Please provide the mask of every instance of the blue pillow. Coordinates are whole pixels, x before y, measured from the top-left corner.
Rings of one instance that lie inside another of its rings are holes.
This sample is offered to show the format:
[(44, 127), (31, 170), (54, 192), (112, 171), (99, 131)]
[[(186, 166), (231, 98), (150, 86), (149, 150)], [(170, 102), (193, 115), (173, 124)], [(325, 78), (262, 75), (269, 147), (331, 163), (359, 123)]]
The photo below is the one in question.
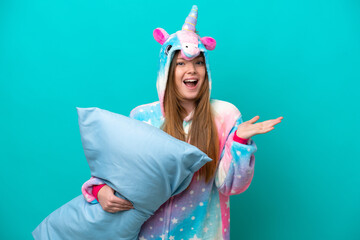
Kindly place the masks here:
[(172, 196), (184, 191), (190, 183), (194, 172), (198, 170), (207, 162), (211, 160), (208, 156), (197, 148), (185, 142), (176, 139), (159, 129), (137, 120), (97, 108), (77, 108), (82, 143), (86, 158), (90, 167), (91, 175), (101, 179), (116, 191), (116, 195), (132, 202), (134, 209), (113, 214), (104, 211), (99, 204), (90, 204), (80, 195), (52, 213), (33, 231), (34, 239), (136, 239), (142, 224), (166, 201)]

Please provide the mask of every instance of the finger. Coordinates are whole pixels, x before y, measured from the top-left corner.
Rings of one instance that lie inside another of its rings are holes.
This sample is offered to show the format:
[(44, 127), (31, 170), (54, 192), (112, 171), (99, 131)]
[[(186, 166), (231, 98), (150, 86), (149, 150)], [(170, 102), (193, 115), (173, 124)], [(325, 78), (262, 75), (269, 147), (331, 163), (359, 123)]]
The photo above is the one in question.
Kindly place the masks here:
[(262, 134), (270, 131), (274, 129), (275, 128), (271, 126), (267, 127), (263, 126), (261, 127), (257, 127), (256, 131), (255, 129), (256, 134)]
[(131, 207), (122, 207), (124, 206), (120, 207), (116, 206), (117, 207), (113, 206), (106, 206), (108, 207), (104, 208), (105, 209), (108, 211), (117, 212), (115, 211), (128, 210), (133, 208)]
[(274, 120), (281, 122), (282, 121), (284, 117), (281, 116), (275, 119)]
[(113, 208), (133, 208), (133, 206), (131, 205), (127, 205), (116, 203), (112, 203), (108, 205), (108, 207)]
[(132, 206), (132, 203), (130, 201), (114, 196), (116, 197), (111, 198), (110, 201), (111, 202), (123, 205), (128, 205)]
[(262, 134), (266, 133), (274, 129), (274, 127), (269, 127), (271, 128), (265, 128), (263, 129), (258, 133)]
[(131, 202), (121, 199), (120, 201), (117, 199), (109, 202), (114, 206), (125, 207), (131, 207), (133, 206)]
[(120, 207), (124, 206), (125, 207), (131, 207), (133, 206), (131, 202), (126, 201), (110, 200), (109, 203), (110, 206), (115, 206)]
[(130, 202), (114, 195), (109, 199), (111, 201), (109, 202), (115, 203), (119, 203), (123, 204), (130, 203)]
[(282, 121), (280, 120), (276, 120), (278, 119), (274, 120), (270, 120), (268, 126), (274, 126)]
[(133, 208), (108, 208), (106, 211), (113, 213), (115, 213), (121, 211), (126, 211), (131, 209)]
[(275, 119), (271, 119), (273, 120), (269, 120), (262, 122), (264, 128), (265, 127), (271, 127), (281, 122), (281, 120)]
[(259, 120), (260, 117), (258, 116), (256, 116), (254, 117), (248, 121), (248, 122), (252, 124), (256, 122), (258, 120)]
[(123, 207), (119, 209), (123, 210), (130, 210), (135, 208), (133, 207)]
[(117, 209), (104, 209), (106, 212), (113, 213), (119, 212), (119, 210)]
[(115, 208), (111, 208), (115, 211), (121, 211), (133, 209), (130, 207), (117, 207)]
[(132, 203), (130, 201), (123, 199), (121, 199), (121, 202), (126, 205), (131, 205), (132, 207)]

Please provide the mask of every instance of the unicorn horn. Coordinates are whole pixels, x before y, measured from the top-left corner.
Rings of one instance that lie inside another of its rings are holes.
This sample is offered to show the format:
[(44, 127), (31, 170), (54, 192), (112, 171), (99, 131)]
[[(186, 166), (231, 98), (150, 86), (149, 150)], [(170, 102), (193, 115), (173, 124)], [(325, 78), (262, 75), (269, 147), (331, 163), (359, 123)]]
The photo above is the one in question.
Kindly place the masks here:
[(195, 32), (195, 29), (197, 21), (198, 11), (198, 7), (195, 5), (194, 4), (190, 12), (185, 21), (184, 25), (182, 26), (182, 30), (185, 30)]

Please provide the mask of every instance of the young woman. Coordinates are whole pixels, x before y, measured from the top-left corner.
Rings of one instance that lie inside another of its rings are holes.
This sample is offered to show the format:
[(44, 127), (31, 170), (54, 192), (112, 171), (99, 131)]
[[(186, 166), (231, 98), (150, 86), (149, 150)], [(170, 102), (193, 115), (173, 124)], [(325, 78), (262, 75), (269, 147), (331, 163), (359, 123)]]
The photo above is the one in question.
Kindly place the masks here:
[[(247, 189), (253, 177), (255, 160), (254, 153), (257, 148), (251, 137), (255, 135), (269, 132), (281, 121), (283, 117), (256, 123), (260, 116), (256, 116), (249, 121), (243, 122), (241, 114), (235, 106), (225, 101), (210, 99), (211, 80), (207, 54), (207, 50), (213, 50), (216, 43), (214, 39), (209, 37), (200, 38), (195, 31), (198, 8), (194, 5), (181, 30), (171, 35), (167, 34), (165, 30), (160, 28), (154, 30), (154, 37), (162, 46), (160, 53), (160, 68), (157, 81), (157, 86), (159, 101), (139, 106), (131, 111), (130, 117), (143, 121), (160, 128), (172, 136), (196, 146), (214, 160), (206, 164), (195, 174), (188, 188), (180, 194), (172, 197), (166, 202), (143, 224), (139, 237), (142, 240), (158, 239), (183, 240), (211, 239), (215, 240), (229, 239), (230, 213), (229, 196), (241, 193)], [(83, 185), (82, 190), (87, 201), (95, 203), (99, 202), (104, 210), (113, 213), (133, 208), (131, 203), (114, 195), (114, 190), (96, 178), (92, 178)]]

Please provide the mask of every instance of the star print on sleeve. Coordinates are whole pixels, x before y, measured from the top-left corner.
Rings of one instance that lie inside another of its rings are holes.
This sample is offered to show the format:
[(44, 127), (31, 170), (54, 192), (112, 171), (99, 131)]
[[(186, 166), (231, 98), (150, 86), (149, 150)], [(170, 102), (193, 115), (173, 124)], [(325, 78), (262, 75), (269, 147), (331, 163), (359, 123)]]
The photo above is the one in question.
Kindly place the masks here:
[(230, 206), (230, 202), (229, 202), (231, 200), (229, 200), (226, 202), (225, 203), (227, 208), (231, 207)]
[(201, 240), (201, 238), (198, 238), (195, 233), (194, 237), (189, 239), (190, 240)]

